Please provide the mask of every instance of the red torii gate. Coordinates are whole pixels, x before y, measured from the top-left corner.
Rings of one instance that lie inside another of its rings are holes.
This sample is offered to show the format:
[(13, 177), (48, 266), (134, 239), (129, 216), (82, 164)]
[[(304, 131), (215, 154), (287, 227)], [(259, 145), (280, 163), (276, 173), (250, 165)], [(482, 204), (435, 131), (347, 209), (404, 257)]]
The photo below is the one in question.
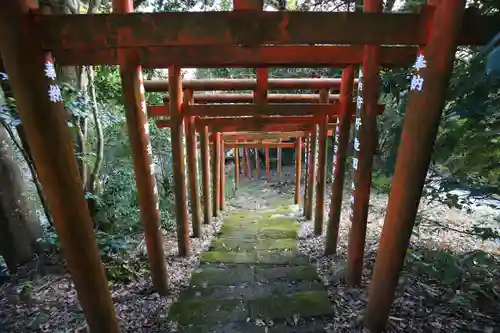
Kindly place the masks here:
[[(374, 111), (378, 80), (378, 68), (387, 54), (400, 56), (400, 50), (380, 48), (376, 45), (423, 45), (417, 58), (388, 207), (370, 290), (370, 296), (365, 315), (365, 326), (375, 331), (382, 330), (387, 320), (399, 274), (411, 233), (438, 126), (447, 85), (457, 45), (485, 45), (500, 28), (499, 15), (479, 17), (474, 11), (464, 11), (464, 0), (442, 0), (435, 6), (424, 6), (419, 13), (382, 13), (380, 0), (367, 0), (364, 6), (365, 13), (269, 12), (242, 10), (231, 12), (148, 13), (132, 14), (131, 0), (113, 1), (114, 14), (101, 15), (67, 15), (47, 16), (38, 14), (35, 2), (30, 0), (4, 0), (0, 10), (0, 52), (18, 104), (19, 112), (63, 249), (66, 260), (91, 332), (120, 332), (94, 235), (90, 216), (83, 193), (62, 103), (54, 77), (45, 75), (44, 70), (53, 66), (52, 58), (45, 52), (49, 50), (61, 65), (120, 64), (130, 138), (151, 270), (155, 288), (162, 294), (167, 292), (165, 265), (161, 244), (154, 178), (151, 172), (142, 82), (139, 65), (158, 68), (169, 67), (169, 106), (175, 171), (184, 169), (181, 151), (182, 98), (180, 74), (180, 67), (226, 67), (319, 66), (352, 65), (363, 62), (364, 86), (358, 106), (361, 150), (357, 157), (359, 167), (355, 184), (358, 190), (354, 206), (353, 226), (350, 237), (349, 262), (354, 263), (349, 270), (349, 280), (356, 282), (359, 276), (364, 232), (365, 204), (369, 191), (360, 197), (360, 188), (369, 185), (371, 158)], [(177, 213), (183, 215), (186, 194), (183, 186), (176, 191)], [(263, 104), (266, 86), (258, 84), (257, 100)], [(187, 225), (178, 225), (178, 236), (187, 235)], [(326, 46), (288, 46), (284, 44), (322, 44)], [(176, 173), (176, 183), (184, 180), (184, 175)], [(267, 73), (259, 69), (261, 83)], [(236, 45), (264, 45), (270, 46), (241, 47)], [(349, 43), (353, 46), (327, 46)]]
[[(315, 124), (323, 124), (320, 131), (320, 137), (318, 173), (316, 191), (316, 206), (312, 202), (312, 196), (315, 180), (314, 171), (307, 180), (309, 192), (305, 197), (304, 204), (307, 218), (312, 219), (312, 208), (315, 207), (315, 231), (318, 236), (322, 233), (326, 176), (326, 139), (328, 135), (328, 118), (332, 118), (333, 114), (348, 112), (347, 108), (353, 103), (346, 100), (344, 104), (327, 105), (328, 101), (337, 102), (339, 96), (330, 97), (329, 90), (341, 88), (345, 96), (352, 94), (354, 80), (350, 82), (340, 79), (267, 79), (267, 87), (278, 90), (297, 89), (320, 89), (320, 95), (291, 95), (282, 94), (270, 100), (282, 102), (284, 104), (225, 104), (191, 105), (183, 111), (188, 117), (195, 116), (210, 117), (195, 120), (197, 130), (202, 131), (205, 126), (210, 126), (212, 133), (223, 133), (227, 128), (217, 128), (213, 126), (230, 126), (233, 131), (237, 125), (245, 126), (244, 130), (250, 131), (261, 130), (272, 124), (289, 126), (293, 124), (301, 125), (310, 123), (309, 131), (316, 132)], [(248, 103), (256, 100), (259, 77), (259, 71), (257, 80), (241, 79), (189, 80), (183, 81), (183, 87), (193, 96), (192, 101), (206, 103)], [(224, 206), (224, 196), (219, 192), (224, 188), (216, 184), (223, 179), (222, 167), (218, 167), (220, 161), (215, 161), (213, 172), (214, 183), (213, 188), (213, 215), (218, 216), (219, 207)], [(167, 81), (146, 81), (144, 85), (147, 92), (162, 92), (170, 89)], [(254, 94), (193, 94), (193, 89), (200, 90), (254, 90)], [(161, 117), (169, 115), (168, 106), (149, 106), (148, 111), (148, 116)], [(313, 114), (312, 116), (263, 117), (272, 114), (282, 115)], [(191, 200), (197, 202), (196, 185), (191, 186)], [(214, 151), (220, 151), (219, 136), (214, 136)], [(266, 147), (266, 172), (268, 180), (270, 174), (268, 159), (269, 151)], [(168, 120), (157, 120), (158, 127), (170, 126)], [(296, 182), (296, 204), (299, 200), (300, 182)], [(313, 102), (323, 102), (323, 104), (290, 104), (304, 101)], [(244, 149), (243, 154), (245, 175), (247, 171), (246, 152)], [(239, 118), (219, 118), (238, 114)], [(329, 112), (330, 116), (323, 117), (319, 112)], [(193, 215), (193, 221), (198, 221), (196, 209)], [(308, 170), (315, 167), (315, 163), (311, 161)], [(378, 106), (378, 111), (383, 112), (383, 106)], [(167, 94), (163, 101), (171, 100)], [(203, 161), (202, 167), (208, 162)], [(197, 164), (193, 160), (192, 165)], [(300, 180), (300, 175), (296, 178)]]

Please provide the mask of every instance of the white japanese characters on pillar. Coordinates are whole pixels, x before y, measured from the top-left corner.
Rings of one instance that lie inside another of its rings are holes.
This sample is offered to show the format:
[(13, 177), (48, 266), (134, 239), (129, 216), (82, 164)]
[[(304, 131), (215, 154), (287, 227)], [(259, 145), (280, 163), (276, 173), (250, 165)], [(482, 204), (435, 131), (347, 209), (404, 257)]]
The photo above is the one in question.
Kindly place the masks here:
[(333, 150), (334, 154), (333, 155), (333, 164), (332, 181), (335, 181), (335, 174), (337, 163), (338, 146), (339, 140), (339, 130), (340, 130), (339, 126), (337, 126), (335, 132), (335, 137), (334, 135), (335, 140)]
[(152, 147), (150, 142), (148, 142), (147, 150), (150, 156), (152, 156)]
[(57, 78), (53, 60), (51, 56), (47, 54), (44, 69), (45, 76), (49, 79), (48, 95), (51, 102), (54, 103), (62, 102), (62, 96), (60, 88), (57, 84), (56, 81)]
[(141, 109), (145, 116), (147, 116), (147, 105), (145, 95), (145, 91), (143, 79), (142, 72), (143, 71), (139, 70), (139, 87), (140, 91)]
[(423, 88), (424, 80), (422, 76), (420, 74), (420, 70), (427, 67), (427, 64), (423, 53), (421, 53), (417, 55), (415, 64), (411, 67), (415, 70), (415, 74), (412, 77), (410, 86), (410, 90), (415, 91), (421, 91)]
[[(362, 69), (360, 69), (358, 81), (358, 85), (356, 103), (356, 117), (355, 121), (354, 142), (354, 146), (353, 159), (352, 161), (353, 165), (354, 179), (356, 179), (356, 172), (358, 169), (358, 162), (359, 164), (358, 156), (361, 146), (359, 138), (359, 134), (361, 130), (362, 124), (361, 116), (364, 102), (363, 95), (363, 74)], [(355, 189), (356, 191), (355, 181), (353, 181), (351, 185), (351, 194), (350, 201), (351, 205), (350, 216), (351, 220), (353, 217), (353, 206), (355, 202)]]

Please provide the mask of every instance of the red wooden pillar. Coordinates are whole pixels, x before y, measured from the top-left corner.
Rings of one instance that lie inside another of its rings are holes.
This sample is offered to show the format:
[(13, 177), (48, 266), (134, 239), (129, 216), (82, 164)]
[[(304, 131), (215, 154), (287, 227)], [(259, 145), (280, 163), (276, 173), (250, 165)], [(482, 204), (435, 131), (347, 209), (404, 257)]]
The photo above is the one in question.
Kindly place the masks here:
[[(160, 216), (158, 208), (157, 187), (152, 164), (152, 150), (149, 138), (149, 131), (141, 68), (137, 63), (133, 53), (121, 49), (118, 53), (125, 111), (127, 122), (127, 126), (132, 153), (132, 157), (139, 200), (141, 219), (144, 226), (145, 239), (148, 252), (148, 259), (154, 285), (160, 294), (167, 294), (167, 279), (166, 264), (163, 249), (163, 238), (161, 233)], [(113, 0), (113, 11), (119, 13), (133, 12), (133, 5), (131, 0)]]
[(257, 148), (255, 148), (255, 154), (256, 172), (256, 180), (259, 180), (260, 178), (260, 166), (259, 149)]
[(308, 162), (309, 164), (310, 148), (310, 136), (309, 132), (305, 138), (305, 168), (304, 185), (304, 189), (303, 210), (303, 215), (307, 217), (308, 201), (309, 200), (308, 193), (308, 187), (309, 171), (309, 167)]
[(238, 189), (239, 185), (239, 148), (234, 148), (234, 162), (235, 164), (234, 169), (235, 185), (235, 189)]
[(267, 181), (269, 181), (271, 180), (270, 167), (270, 153), (269, 148), (267, 145), (265, 148), (265, 159), (266, 173), (266, 177)]
[(252, 177), (251, 162), (250, 153), (250, 149), (248, 149), (247, 152), (247, 161), (246, 159), (247, 166), (248, 176), (250, 180)]
[[(378, 102), (380, 87), (380, 77), (379, 73), (380, 59), (380, 46), (374, 45), (365, 45), (362, 69), (363, 77), (358, 85), (358, 90), (356, 118), (356, 132), (354, 142), (355, 153), (353, 158), (354, 176), (354, 187), (351, 199), (352, 206), (351, 227), (349, 234), (348, 251), (348, 266), (346, 276), (347, 283), (352, 286), (357, 285), (361, 282), (366, 232), (371, 184), (373, 157), (376, 148), (377, 128), (376, 119), (378, 112)], [(364, 5), (364, 12), (382, 12), (383, 0), (365, 0)]]
[(224, 140), (222, 135), (221, 134), (220, 141), (220, 193), (220, 210), (223, 211), (225, 210), (225, 181), (226, 183), (225, 174), (225, 155)]
[(315, 124), (311, 133), (309, 145), (310, 145), (310, 151), (308, 163), (308, 173), (309, 171), (307, 182), (308, 182), (307, 187), (307, 205), (308, 203), (306, 218), (308, 220), (312, 220), (314, 193), (314, 187), (316, 174), (316, 149), (317, 127)]
[[(194, 116), (189, 116), (185, 118), (185, 123), (187, 160), (189, 183), (190, 201), (191, 205), (192, 219), (193, 236), (197, 238), (201, 236), (201, 218), (200, 201), (197, 172), (196, 136), (194, 120)], [(184, 109), (188, 108), (193, 102), (193, 92), (187, 89), (184, 93)]]
[(417, 60), (414, 66), (415, 72), (411, 83), (409, 99), (402, 132), (391, 190), (370, 288), (369, 298), (364, 320), (365, 326), (374, 332), (380, 332), (385, 328), (398, 281), (399, 273), (403, 265), (430, 161), (445, 100), (448, 82), (451, 74), (456, 48), (456, 43), (461, 26), (465, 5), (464, 0), (441, 0), (436, 8), (434, 19), (429, 31), (428, 41), (422, 54), (417, 56)]
[(201, 157), (202, 163), (202, 185), (204, 205), (204, 224), (210, 224), (212, 215), (211, 209), (210, 188), (210, 157), (209, 140), (208, 127), (204, 126), (200, 134)]
[(349, 133), (353, 110), (353, 106), (352, 99), (354, 83), (354, 67), (352, 65), (344, 69), (342, 76), (341, 87), (339, 99), (341, 106), (341, 110), (338, 119), (338, 123), (335, 135), (333, 170), (332, 192), (328, 227), (325, 248), (325, 254), (328, 255), (336, 253), (339, 229), (344, 182), (345, 166), (346, 157), (349, 138)]
[[(254, 91), (254, 102), (258, 104), (265, 104), (267, 101), (268, 73), (268, 68), (257, 68), (256, 71), (256, 88)], [(263, 11), (264, 2), (263, 0), (233, 0), (233, 7), (234, 11), (241, 10)], [(243, 157), (244, 169), (244, 173), (248, 178), (252, 177), (250, 156), (249, 156), (247, 148), (244, 148)], [(258, 150), (256, 147), (256, 156), (255, 154), (256, 162), (256, 179), (259, 179), (260, 170), (260, 166), (258, 160)]]
[[(318, 175), (316, 185), (316, 199), (314, 232), (317, 237), (323, 233), (324, 212), (325, 191), (326, 183), (326, 160), (327, 152), (328, 126), (328, 115), (324, 115), (319, 127), (319, 135), (318, 142), (319, 140), (318, 155)], [(320, 93), (320, 103), (328, 103), (329, 91), (324, 89)]]
[[(282, 165), (281, 159), (282, 149), (278, 147), (277, 150), (277, 179), (280, 180), (281, 176), (281, 169)], [(278, 141), (281, 142), (281, 140)]]
[(185, 256), (189, 255), (190, 244), (188, 215), (187, 208), (187, 199), (185, 173), (185, 163), (183, 142), (182, 135), (182, 124), (183, 118), (181, 113), (182, 101), (182, 91), (181, 72), (179, 67), (171, 66), (168, 71), (169, 89), (169, 94), (170, 98), (169, 105), (171, 127), (171, 139), (173, 163), (173, 171), (175, 188), (176, 215), (179, 256)]
[(52, 60), (46, 58), (36, 39), (36, 32), (31, 30), (25, 15), (32, 1), (4, 0), (0, 8), (0, 54), (17, 102), (18, 110), (43, 190), (47, 202), (53, 215), (55, 227), (61, 242), (63, 254), (76, 289), (90, 332), (102, 332), (119, 333), (120, 329), (117, 322), (114, 308), (93, 230), (93, 224), (82, 189), (82, 184), (73, 150), (71, 134), (66, 124), (66, 114), (55, 78), (54, 73)]
[(248, 177), (248, 153), (247, 148), (243, 148), (242, 165), (243, 163), (243, 175), (246, 177)]
[(301, 137), (297, 137), (296, 142), (296, 154), (295, 164), (296, 172), (295, 183), (296, 181), (295, 188), (295, 198), (294, 202), (295, 204), (299, 204), (300, 200), (300, 186), (301, 178), (302, 156), (302, 139)]
[(212, 154), (213, 158), (212, 163), (212, 178), (213, 182), (212, 186), (213, 192), (212, 199), (213, 197), (213, 208), (212, 213), (214, 217), (219, 217), (220, 199), (220, 174), (221, 176), (220, 169), (220, 147), (221, 137), (220, 132), (216, 132), (212, 134), (213, 140), (213, 145)]

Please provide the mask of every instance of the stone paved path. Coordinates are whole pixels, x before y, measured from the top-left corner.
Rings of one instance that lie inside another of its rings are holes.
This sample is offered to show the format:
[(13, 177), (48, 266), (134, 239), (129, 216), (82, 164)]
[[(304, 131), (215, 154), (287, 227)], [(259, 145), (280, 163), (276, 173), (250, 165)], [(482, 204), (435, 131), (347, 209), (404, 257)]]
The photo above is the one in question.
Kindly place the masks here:
[[(178, 323), (179, 332), (188, 333), (203, 333), (207, 332), (228, 333), (257, 333), (261, 332), (278, 333), (308, 333), (325, 332), (322, 320), (332, 315), (332, 309), (327, 293), (317, 277), (315, 268), (309, 264), (308, 259), (296, 250), (299, 224), (292, 211), (293, 198), (289, 195), (280, 195), (258, 183), (249, 183), (238, 191), (240, 201), (250, 200), (250, 196), (257, 196), (266, 206), (253, 210), (236, 209), (229, 212), (224, 218), (224, 222), (220, 235), (214, 240), (210, 249), (202, 255), (200, 266), (194, 271), (189, 287), (170, 309), (169, 320)], [(232, 204), (238, 205), (238, 197)]]

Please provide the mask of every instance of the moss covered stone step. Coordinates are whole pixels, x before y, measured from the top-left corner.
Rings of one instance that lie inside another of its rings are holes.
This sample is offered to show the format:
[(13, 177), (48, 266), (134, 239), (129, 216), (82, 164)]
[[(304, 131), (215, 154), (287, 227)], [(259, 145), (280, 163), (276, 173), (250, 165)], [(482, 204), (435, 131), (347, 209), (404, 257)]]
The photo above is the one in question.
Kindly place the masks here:
[(238, 299), (226, 300), (215, 300), (211, 299), (210, 301), (199, 300), (181, 299), (170, 308), (169, 315), (169, 320), (179, 323), (181, 325), (195, 325), (220, 324), (234, 322), (245, 321), (249, 314), (248, 308), (244, 302)]
[(310, 321), (303, 323), (298, 323), (297, 325), (281, 323), (274, 324), (258, 321), (254, 321), (238, 323), (231, 323), (223, 325), (207, 326), (200, 326), (180, 327), (179, 333), (321, 333), (325, 333), (324, 324), (319, 320), (315, 321)]
[(317, 276), (314, 268), (310, 266), (283, 266), (273, 267), (256, 265), (256, 266), (241, 264), (230, 267), (215, 267), (211, 265), (201, 265), (192, 275), (190, 285), (195, 287), (220, 286), (234, 286), (250, 284), (257, 282), (262, 284), (268, 282), (279, 280), (288, 284), (303, 281), (317, 281)]
[(257, 264), (276, 265), (281, 265), (300, 266), (309, 264), (309, 259), (305, 256), (295, 251), (269, 251), (265, 252), (257, 252)]
[(262, 238), (234, 238), (223, 237), (213, 241), (211, 246), (212, 250), (219, 251), (239, 252), (252, 251), (275, 250), (292, 250), (296, 249), (297, 245), (297, 239), (293, 238), (280, 238), (276, 239)]
[(245, 283), (235, 286), (224, 285), (226, 286), (213, 286), (209, 285), (205, 286), (191, 286), (182, 293), (182, 299), (191, 299), (195, 300), (210, 299), (243, 299), (248, 300), (279, 295), (290, 294), (307, 291), (324, 291), (324, 285), (316, 281), (300, 281), (296, 282), (282, 281), (269, 281), (265, 283), (258, 282), (254, 284)]
[(297, 230), (299, 226), (298, 222), (294, 220), (286, 218), (259, 218), (261, 219), (247, 220), (240, 220), (237, 222), (229, 220), (229, 221), (224, 220), (224, 224), (221, 229), (221, 233), (224, 234), (230, 232), (245, 230), (264, 230), (268, 229), (277, 230)]
[(256, 266), (255, 269), (255, 280), (258, 282), (262, 282), (278, 280), (289, 281), (313, 281), (317, 280), (317, 274), (315, 269), (308, 265), (303, 266), (288, 266), (278, 267)]
[(250, 310), (250, 317), (253, 319), (262, 319), (266, 320), (284, 318), (296, 318), (320, 316), (326, 316), (332, 314), (332, 308), (326, 291), (308, 291), (287, 295), (283, 295), (257, 299), (248, 301), (248, 305)]
[(290, 239), (297, 238), (298, 234), (298, 229), (275, 229), (270, 227), (261, 229), (257, 228), (244, 228), (231, 226), (233, 227), (222, 228), (221, 237), (229, 238), (254, 240), (257, 239), (277, 239), (286, 238)]
[(294, 251), (278, 251), (256, 252), (238, 252), (216, 251), (210, 251), (202, 254), (201, 261), (203, 263), (216, 263), (239, 264), (251, 264), (284, 265), (305, 265), (309, 263), (308, 258)]
[(245, 265), (236, 265), (230, 268), (221, 268), (209, 266), (200, 266), (192, 275), (191, 282), (190, 284), (194, 286), (221, 285), (240, 285), (246, 283), (253, 283), (255, 280), (255, 270), (253, 266)]
[(253, 252), (237, 252), (215, 251), (210, 251), (202, 254), (201, 259), (201, 263), (218, 263), (241, 264), (251, 264), (257, 262), (257, 253)]

